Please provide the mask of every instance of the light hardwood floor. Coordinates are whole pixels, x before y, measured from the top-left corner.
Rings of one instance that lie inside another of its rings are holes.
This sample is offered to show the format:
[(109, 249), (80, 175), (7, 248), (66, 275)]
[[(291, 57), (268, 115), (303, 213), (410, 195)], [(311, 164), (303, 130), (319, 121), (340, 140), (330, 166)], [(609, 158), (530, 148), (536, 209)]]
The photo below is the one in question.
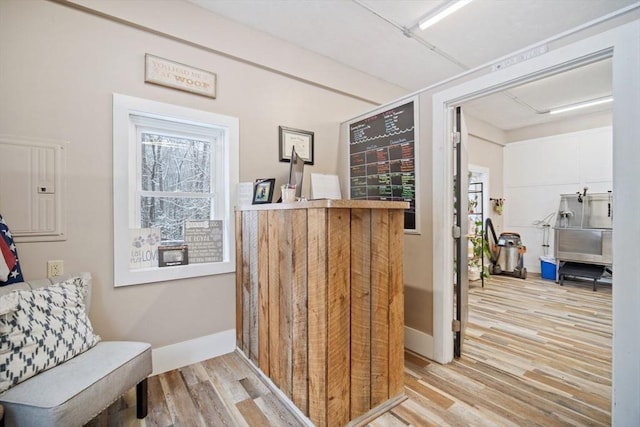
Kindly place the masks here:
[[(612, 309), (610, 285), (600, 285), (594, 293), (589, 282), (565, 282), (564, 286), (532, 276), (525, 281), (507, 276), (492, 276), (482, 288), (474, 282), (469, 293), (469, 323), (462, 357), (447, 365), (433, 363), (407, 352), (405, 359), (405, 389), (408, 399), (371, 422), (369, 426), (610, 426)], [(143, 421), (135, 419), (135, 394), (133, 390), (93, 420), (90, 426), (294, 426), (300, 424), (235, 353), (149, 378), (149, 416)]]

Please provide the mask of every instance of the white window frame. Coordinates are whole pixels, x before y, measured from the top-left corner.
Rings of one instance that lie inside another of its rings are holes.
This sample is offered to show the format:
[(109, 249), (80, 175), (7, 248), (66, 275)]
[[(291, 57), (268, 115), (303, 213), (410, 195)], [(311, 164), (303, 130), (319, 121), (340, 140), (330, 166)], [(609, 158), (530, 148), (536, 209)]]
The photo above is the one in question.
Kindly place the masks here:
[[(114, 286), (123, 286), (219, 274), (235, 272), (235, 228), (234, 219), (235, 191), (239, 178), (239, 122), (237, 118), (114, 93), (113, 98), (113, 180), (114, 202)], [(213, 154), (218, 160), (212, 164), (215, 184), (210, 189), (215, 193), (214, 211), (221, 213), (215, 219), (223, 219), (224, 251), (223, 262), (190, 264), (182, 266), (129, 269), (131, 238), (130, 230), (140, 228), (139, 196), (140, 168), (138, 135), (141, 127), (157, 129), (156, 124), (163, 130), (170, 130), (186, 136), (193, 135), (193, 129), (200, 129), (198, 137), (205, 133), (208, 138), (217, 140)], [(222, 169), (214, 166), (223, 165)]]

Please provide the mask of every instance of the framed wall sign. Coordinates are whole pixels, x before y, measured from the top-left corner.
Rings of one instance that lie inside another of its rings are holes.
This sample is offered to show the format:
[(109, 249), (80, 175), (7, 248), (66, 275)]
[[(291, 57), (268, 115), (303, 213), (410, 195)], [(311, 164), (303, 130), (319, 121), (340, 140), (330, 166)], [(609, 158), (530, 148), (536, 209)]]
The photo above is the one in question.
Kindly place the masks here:
[(159, 85), (189, 92), (205, 96), (211, 98), (216, 98), (216, 82), (217, 78), (216, 74), (211, 72), (152, 55), (147, 53), (145, 56), (145, 82), (153, 83)]
[(314, 165), (314, 132), (279, 126), (279, 146), (280, 162), (290, 162), (292, 148), (295, 147), (297, 154), (304, 160), (305, 164)]
[(417, 129), (418, 117), (414, 100), (372, 113), (365, 117), (349, 123), (349, 149), (350, 199), (401, 201), (409, 202), (409, 208), (405, 211), (404, 220), (405, 231), (418, 233), (418, 217), (416, 197), (417, 170), (416, 166), (417, 150), (416, 138), (419, 133)]

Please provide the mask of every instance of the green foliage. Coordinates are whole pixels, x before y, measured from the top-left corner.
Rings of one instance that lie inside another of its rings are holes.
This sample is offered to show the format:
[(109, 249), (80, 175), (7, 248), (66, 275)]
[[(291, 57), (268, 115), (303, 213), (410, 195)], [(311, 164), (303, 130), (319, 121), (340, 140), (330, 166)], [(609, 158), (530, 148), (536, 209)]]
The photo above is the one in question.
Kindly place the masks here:
[[(469, 238), (473, 246), (473, 257), (469, 261), (469, 266), (480, 267), (482, 264), (482, 257), (489, 258), (491, 255), (489, 246), (487, 241), (483, 239), (483, 222), (479, 220), (474, 222), (474, 233)], [(487, 263), (486, 261), (481, 275), (485, 278), (489, 277), (489, 271)]]

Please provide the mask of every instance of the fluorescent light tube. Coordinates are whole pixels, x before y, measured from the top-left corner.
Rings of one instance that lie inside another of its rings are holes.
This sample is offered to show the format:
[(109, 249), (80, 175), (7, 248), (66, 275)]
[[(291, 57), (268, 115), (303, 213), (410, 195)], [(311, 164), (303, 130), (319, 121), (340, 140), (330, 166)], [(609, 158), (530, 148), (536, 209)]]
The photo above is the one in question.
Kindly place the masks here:
[(548, 114), (557, 114), (575, 110), (589, 107), (606, 103), (613, 101), (613, 97), (603, 97), (605, 98), (600, 98), (583, 102), (570, 105), (549, 110)]
[(428, 16), (423, 19), (419, 22), (419, 29), (424, 30), (460, 9), (472, 1), (473, 0), (458, 0), (456, 1), (450, 2), (443, 8), (434, 14)]

